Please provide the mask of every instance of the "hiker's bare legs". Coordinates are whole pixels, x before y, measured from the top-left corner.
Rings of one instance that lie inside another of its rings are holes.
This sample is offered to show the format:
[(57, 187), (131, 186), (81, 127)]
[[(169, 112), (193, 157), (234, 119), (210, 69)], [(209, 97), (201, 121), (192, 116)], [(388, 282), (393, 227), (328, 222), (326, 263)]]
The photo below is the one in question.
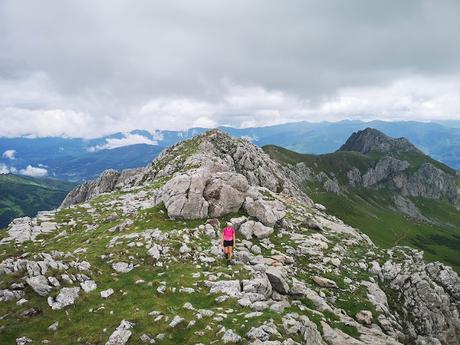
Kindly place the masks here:
[(233, 251), (233, 247), (229, 246), (231, 247), (227, 247), (228, 249), (228, 260), (231, 260), (232, 259)]

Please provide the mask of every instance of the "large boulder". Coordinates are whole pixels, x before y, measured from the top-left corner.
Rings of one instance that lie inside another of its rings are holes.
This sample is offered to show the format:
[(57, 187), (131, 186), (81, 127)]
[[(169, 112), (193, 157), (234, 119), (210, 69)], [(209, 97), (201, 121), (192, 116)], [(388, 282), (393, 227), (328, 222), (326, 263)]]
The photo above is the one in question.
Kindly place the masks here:
[(206, 218), (208, 214), (209, 203), (205, 199), (203, 195), (204, 190), (209, 177), (209, 172), (204, 169), (198, 169), (187, 173), (177, 174), (162, 187), (159, 196), (159, 201), (164, 202), (169, 217), (176, 219), (193, 219)]
[(288, 278), (286, 273), (280, 268), (273, 267), (269, 267), (265, 272), (273, 288), (273, 289), (282, 294), (288, 294), (289, 292)]
[(253, 221), (251, 220), (246, 222), (241, 225), (238, 231), (248, 240), (249, 240), (254, 236), (260, 239), (268, 237), (274, 232), (274, 228), (266, 226), (259, 222)]
[(209, 202), (209, 217), (220, 217), (227, 214), (237, 212), (241, 207), (245, 199), (246, 192), (249, 188), (248, 182), (245, 176), (237, 173), (229, 172), (221, 172), (213, 175), (206, 187), (204, 191), (204, 198)]
[(284, 205), (279, 201), (275, 199), (265, 199), (263, 195), (261, 194), (255, 196), (250, 196), (246, 197), (244, 204), (244, 208), (249, 215), (255, 217), (265, 225), (270, 227), (274, 226), (277, 221), (283, 218), (286, 214), (286, 210)]
[(13, 240), (16, 242), (20, 243), (31, 240), (32, 236), (33, 228), (32, 221), (30, 217), (25, 217), (19, 218), (13, 220), (10, 224), (8, 230), (9, 239)]

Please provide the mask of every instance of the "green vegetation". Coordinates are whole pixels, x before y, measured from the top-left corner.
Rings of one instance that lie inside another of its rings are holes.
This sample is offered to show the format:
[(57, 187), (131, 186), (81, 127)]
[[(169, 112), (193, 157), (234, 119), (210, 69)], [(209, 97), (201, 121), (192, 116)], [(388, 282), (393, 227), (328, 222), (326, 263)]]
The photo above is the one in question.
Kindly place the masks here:
[[(305, 192), (316, 202), (325, 205), (330, 213), (338, 217), (348, 224), (363, 231), (379, 246), (388, 247), (399, 245), (407, 245), (424, 250), (426, 259), (430, 261), (438, 260), (450, 265), (460, 273), (460, 218), (459, 205), (454, 205), (444, 200), (437, 200), (422, 198), (411, 198), (412, 202), (416, 205), (423, 215), (433, 222), (429, 223), (416, 221), (396, 210), (394, 203), (395, 191), (389, 188), (382, 188), (378, 189), (358, 187), (349, 187), (346, 174), (353, 166), (364, 172), (371, 166), (374, 160), (381, 158), (381, 154), (373, 153), (366, 155), (355, 152), (341, 151), (329, 154), (319, 155), (301, 154), (274, 146), (267, 146), (263, 149), (273, 158), (281, 162), (293, 165), (302, 162), (316, 173), (322, 171), (329, 174), (333, 173), (342, 187), (340, 194), (326, 192), (319, 181), (306, 181), (304, 187)], [(405, 156), (399, 158), (408, 160), (411, 164), (410, 170), (424, 162), (434, 163), (447, 172), (452, 173), (452, 169), (426, 156), (412, 153), (400, 153)], [(460, 189), (460, 177), (456, 178)]]
[(6, 227), (12, 219), (24, 216), (34, 216), (39, 210), (48, 210), (58, 207), (62, 201), (70, 190), (74, 188), (76, 184), (50, 179), (41, 179), (23, 176), (19, 176), (11, 174), (0, 175), (0, 228)]

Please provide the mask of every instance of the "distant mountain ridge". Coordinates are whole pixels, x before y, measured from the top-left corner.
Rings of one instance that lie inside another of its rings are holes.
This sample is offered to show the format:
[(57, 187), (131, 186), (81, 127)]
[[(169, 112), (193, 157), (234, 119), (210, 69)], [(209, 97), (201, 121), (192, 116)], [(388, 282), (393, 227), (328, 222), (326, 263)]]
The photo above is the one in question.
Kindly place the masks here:
[(372, 151), (387, 153), (394, 151), (401, 152), (415, 152), (420, 154), (424, 153), (418, 149), (404, 137), (394, 139), (375, 129), (369, 127), (363, 130), (353, 133), (350, 137), (339, 149), (339, 151), (355, 151), (366, 154)]
[[(17, 171), (24, 169), (29, 165), (47, 170), (49, 177), (72, 181), (81, 181), (93, 179), (106, 169), (115, 169), (119, 170), (144, 166), (153, 159), (166, 147), (204, 132), (207, 128), (192, 128), (184, 131), (153, 131), (137, 130), (126, 133), (119, 133), (95, 139), (67, 138), (0, 138), (0, 166)], [(426, 123), (410, 121), (400, 122), (373, 121), (369, 122), (355, 121), (313, 123), (301, 122), (264, 127), (244, 128), (220, 127), (221, 130), (233, 136), (246, 138), (256, 145), (261, 146), (272, 144), (302, 153), (313, 153), (317, 154), (333, 152), (340, 148), (352, 133), (370, 127), (374, 128), (391, 137), (405, 137), (425, 153), (455, 169), (460, 170), (460, 129), (455, 121), (442, 123)], [(7, 150), (15, 150), (15, 159), (1, 156)]]

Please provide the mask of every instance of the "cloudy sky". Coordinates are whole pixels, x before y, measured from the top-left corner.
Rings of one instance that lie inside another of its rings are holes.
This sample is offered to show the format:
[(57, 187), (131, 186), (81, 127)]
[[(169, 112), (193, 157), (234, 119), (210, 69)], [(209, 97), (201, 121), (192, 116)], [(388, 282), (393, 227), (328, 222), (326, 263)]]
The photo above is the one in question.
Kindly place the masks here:
[(93, 137), (114, 132), (136, 129), (182, 129), (193, 126), (231, 125), (241, 127), (265, 125), (302, 120), (313, 121), (351, 119), (417, 120), (460, 119), (460, 0), (353, 1), (262, 0), (210, 1), (120, 1), (84, 0), (52, 1), (0, 0), (0, 136), (36, 135), (41, 136), (55, 135)]

